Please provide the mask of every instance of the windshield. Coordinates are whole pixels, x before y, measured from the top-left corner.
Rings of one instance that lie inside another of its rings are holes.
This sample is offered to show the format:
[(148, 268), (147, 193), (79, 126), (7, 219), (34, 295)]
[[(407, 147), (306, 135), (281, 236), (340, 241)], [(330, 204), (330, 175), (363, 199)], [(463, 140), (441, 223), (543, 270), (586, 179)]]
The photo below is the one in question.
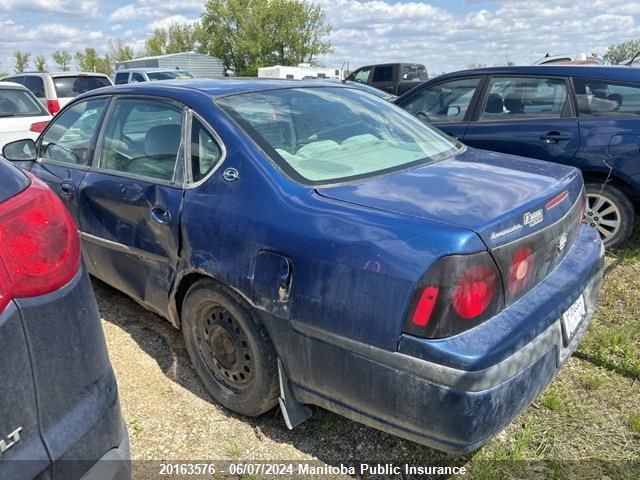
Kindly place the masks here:
[(441, 159), (454, 153), (460, 148), (457, 144), (402, 110), (379, 98), (350, 88), (330, 87), (295, 88), (234, 95), (219, 99), (217, 103), (239, 123), (246, 132), (291, 176), (306, 183), (328, 183), (358, 178)]
[(30, 93), (21, 89), (13, 88), (0, 88), (0, 117), (17, 116), (33, 116), (48, 115), (39, 101)]
[(103, 87), (110, 86), (111, 82), (107, 77), (99, 76), (79, 75), (81, 76), (70, 76), (54, 77), (53, 79), (57, 96), (62, 98), (75, 97), (88, 91)]
[(193, 75), (188, 72), (175, 70), (177, 71), (155, 72), (147, 72), (147, 75), (151, 81), (163, 80), (180, 79), (189, 79), (194, 78)]

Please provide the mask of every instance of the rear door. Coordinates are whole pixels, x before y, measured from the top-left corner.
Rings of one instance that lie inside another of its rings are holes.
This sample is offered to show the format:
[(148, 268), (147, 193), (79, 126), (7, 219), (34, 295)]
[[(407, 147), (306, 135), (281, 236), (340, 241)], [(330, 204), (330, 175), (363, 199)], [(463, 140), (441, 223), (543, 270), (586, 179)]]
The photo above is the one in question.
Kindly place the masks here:
[(79, 223), (85, 249), (90, 259), (89, 269), (93, 274), (162, 314), (166, 314), (168, 293), (173, 281), (178, 260), (180, 214), (183, 197), (185, 143), (184, 139), (186, 111), (182, 105), (160, 99), (122, 96), (115, 101), (105, 122), (93, 168), (85, 176), (80, 189)]
[(627, 179), (640, 174), (640, 87), (636, 84), (604, 81), (602, 80), (573, 78), (577, 102), (580, 115), (579, 120), (582, 141), (576, 159), (584, 171), (609, 173), (609, 165), (616, 170), (616, 175)]
[(370, 83), (373, 86), (381, 90), (392, 94), (396, 94), (396, 89), (398, 73), (398, 68), (391, 65), (382, 65), (374, 67)]
[[(3, 300), (3, 274), (0, 270), (0, 350), (3, 354), (0, 363), (0, 380), (2, 387), (0, 406), (0, 479), (32, 479), (49, 466), (49, 458), (40, 435), (33, 376), (26, 339), (19, 311), (14, 302)], [(26, 188), (29, 183), (25, 175), (3, 160), (0, 160), (0, 232), (2, 229), (3, 215), (7, 213), (6, 201)], [(0, 259), (0, 269), (4, 268)]]
[(436, 127), (448, 135), (460, 140), (464, 137), (466, 131), (473, 112), (473, 106), (479, 96), (483, 77), (479, 76), (472, 76), (463, 78), (444, 81), (427, 85), (411, 94), (398, 100), (397, 104), (423, 121)]
[(468, 126), (463, 138), (464, 143), (472, 147), (567, 164), (572, 164), (580, 143), (580, 136), (578, 122), (569, 94), (571, 90), (568, 79), (561, 77), (494, 76), (489, 78), (487, 86), (484, 91), (484, 98), (478, 103), (473, 120)]
[(96, 97), (78, 102), (63, 112), (57, 115), (38, 140), (37, 144), (38, 160), (31, 168), (31, 172), (47, 183), (59, 196), (67, 206), (77, 224), (78, 222), (78, 189), (91, 161), (101, 123), (109, 102), (109, 97)]

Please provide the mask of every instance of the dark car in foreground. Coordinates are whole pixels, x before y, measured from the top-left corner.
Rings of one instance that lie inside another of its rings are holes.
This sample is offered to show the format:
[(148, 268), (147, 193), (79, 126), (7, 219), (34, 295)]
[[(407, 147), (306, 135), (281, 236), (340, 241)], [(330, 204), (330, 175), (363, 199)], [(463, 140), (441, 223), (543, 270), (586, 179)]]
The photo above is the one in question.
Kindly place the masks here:
[(596, 230), (580, 224), (584, 200), (581, 172), (571, 167), (466, 148), (388, 102), (348, 86), (282, 81), (184, 81), (118, 86), (84, 95), (60, 113), (38, 139), (8, 144), (3, 153), (12, 160), (25, 160), (28, 148), (38, 148), (27, 167), (59, 193), (78, 222), (89, 272), (181, 328), (192, 363), (212, 396), (227, 408), (244, 415), (259, 415), (279, 404), (291, 428), (310, 415), (304, 404), (315, 404), (375, 427), (449, 452), (473, 451), (496, 434), (535, 399), (575, 349), (593, 313), (602, 275), (604, 249)]
[(606, 247), (620, 246), (631, 234), (640, 197), (640, 71), (628, 67), (559, 65), (498, 67), (457, 72), (437, 77), (395, 100), (398, 105), (448, 134), (473, 147), (571, 165), (581, 169), (586, 183), (587, 204), (583, 221), (599, 230)]
[(0, 340), (2, 389), (0, 396), (0, 478), (10, 480), (35, 479), (70, 480), (77, 479), (124, 480), (130, 478), (128, 436), (121, 416), (116, 383), (108, 356), (96, 303), (88, 276), (81, 262), (79, 238), (75, 224), (63, 204), (43, 182), (25, 174), (0, 158)]

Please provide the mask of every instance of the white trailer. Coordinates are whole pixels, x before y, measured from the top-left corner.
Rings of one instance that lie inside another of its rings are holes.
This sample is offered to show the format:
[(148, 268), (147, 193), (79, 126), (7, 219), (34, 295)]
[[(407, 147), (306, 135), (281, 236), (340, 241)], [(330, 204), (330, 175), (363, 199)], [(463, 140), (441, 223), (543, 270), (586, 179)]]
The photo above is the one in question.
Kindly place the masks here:
[(342, 69), (338, 68), (327, 68), (313, 67), (308, 64), (300, 64), (297, 66), (282, 66), (278, 65), (267, 67), (258, 68), (258, 78), (287, 79), (294, 79), (298, 80), (314, 78), (321, 78), (338, 79), (342, 80)]

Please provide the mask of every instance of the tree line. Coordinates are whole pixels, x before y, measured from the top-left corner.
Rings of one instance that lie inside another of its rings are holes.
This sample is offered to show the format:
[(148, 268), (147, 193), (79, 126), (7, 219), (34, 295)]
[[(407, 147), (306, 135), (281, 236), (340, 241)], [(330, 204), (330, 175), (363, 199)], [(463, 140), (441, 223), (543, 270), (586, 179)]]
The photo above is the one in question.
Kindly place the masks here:
[[(57, 70), (68, 71), (74, 66), (79, 69), (111, 75), (117, 63), (135, 58), (193, 51), (221, 58), (225, 68), (238, 76), (255, 76), (259, 67), (277, 64), (282, 65), (296, 65), (303, 62), (315, 64), (319, 56), (331, 53), (331, 45), (327, 39), (332, 27), (327, 24), (325, 13), (317, 4), (302, 0), (208, 0), (198, 21), (191, 23), (172, 23), (166, 28), (156, 28), (145, 42), (143, 50), (137, 52), (120, 39), (110, 41), (105, 55), (101, 56), (95, 48), (88, 47), (74, 53), (64, 50), (53, 51), (50, 59)], [(19, 50), (14, 53), (16, 74), (31, 70), (32, 56), (30, 52)], [(44, 72), (50, 69), (48, 59), (42, 55), (37, 55), (32, 59), (36, 71)]]

